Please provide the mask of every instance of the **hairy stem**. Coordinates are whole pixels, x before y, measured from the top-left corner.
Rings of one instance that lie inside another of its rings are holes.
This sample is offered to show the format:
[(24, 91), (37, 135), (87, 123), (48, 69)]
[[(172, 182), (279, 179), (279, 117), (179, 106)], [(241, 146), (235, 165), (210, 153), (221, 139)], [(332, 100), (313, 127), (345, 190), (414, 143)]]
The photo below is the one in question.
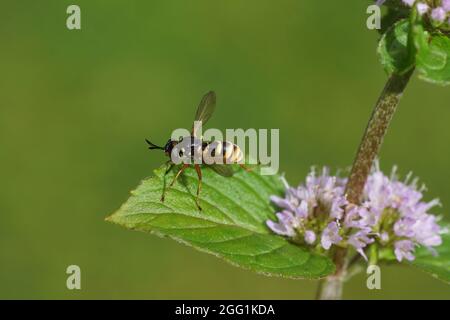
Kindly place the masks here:
[(338, 300), (342, 299), (343, 288), (343, 284), (346, 277), (348, 261), (347, 260), (347, 250), (342, 248), (337, 248), (337, 249), (334, 255), (334, 261), (336, 265), (336, 273), (321, 280), (320, 281), (317, 293), (316, 299), (321, 300)]
[[(360, 202), (363, 190), (374, 161), (378, 154), (386, 132), (396, 110), (401, 97), (405, 89), (414, 70), (414, 68), (406, 73), (401, 75), (394, 74), (390, 76), (375, 106), (361, 142), (354, 161), (346, 188), (346, 195), (349, 202), (355, 204), (360, 204)], [(333, 275), (321, 280), (317, 295), (318, 299), (336, 300), (342, 298), (343, 284), (347, 270), (347, 250), (339, 247), (334, 254), (334, 262), (336, 265), (336, 273)]]
[(401, 97), (414, 70), (412, 70), (402, 75), (398, 75), (394, 74), (390, 76), (376, 104), (366, 129), (353, 164), (346, 190), (347, 199), (352, 203), (359, 204), (367, 178), (372, 167), (373, 163), (379, 152), (383, 139), (399, 103)]
[(340, 300), (342, 296), (343, 290), (343, 283), (344, 279), (339, 277), (329, 277), (325, 279), (322, 279), (319, 283), (319, 287), (317, 293), (316, 299), (319, 300)]

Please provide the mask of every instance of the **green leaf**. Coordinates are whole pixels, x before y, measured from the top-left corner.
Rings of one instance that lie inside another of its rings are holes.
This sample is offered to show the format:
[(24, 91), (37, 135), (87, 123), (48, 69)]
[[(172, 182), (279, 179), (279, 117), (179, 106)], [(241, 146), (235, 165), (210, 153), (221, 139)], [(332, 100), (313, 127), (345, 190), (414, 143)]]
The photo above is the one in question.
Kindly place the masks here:
[(416, 250), (415, 254), (416, 258), (412, 264), (416, 267), (429, 273), (434, 277), (439, 279), (445, 282), (450, 284), (450, 233), (446, 232), (448, 233), (442, 235), (443, 242), (440, 246), (436, 247), (437, 255), (433, 255), (429, 250), (423, 247)]
[[(330, 259), (288, 242), (285, 238), (273, 234), (266, 226), (266, 220), (275, 218), (274, 209), (269, 200), (270, 195), (281, 195), (284, 191), (279, 176), (262, 176), (255, 172), (237, 171), (233, 177), (222, 177), (209, 168), (203, 168), (203, 187), (200, 197), (201, 212), (196, 206), (195, 199), (197, 184), (197, 177), (194, 169), (187, 169), (171, 189), (168, 189), (164, 202), (160, 201), (164, 180), (164, 168), (155, 170), (155, 175), (143, 181), (123, 206), (107, 220), (130, 229), (148, 232), (161, 236), (167, 236), (177, 241), (224, 259), (233, 264), (265, 275), (312, 279), (324, 277), (334, 272), (335, 267)], [(169, 173), (165, 181), (170, 182), (174, 173)]]
[(414, 26), (414, 40), (417, 51), (416, 58), (416, 63), (420, 78), (429, 82), (444, 85), (450, 84), (450, 40), (447, 35), (439, 34), (431, 35), (426, 31), (424, 29), (422, 25)]
[(389, 75), (394, 74), (402, 74), (411, 69), (414, 65), (414, 58), (413, 53), (408, 46), (408, 41), (410, 26), (409, 20), (404, 19), (397, 22), (388, 29), (386, 33), (384, 33), (379, 42), (377, 51), (379, 56), (380, 61), (386, 71)]
[(383, 35), (380, 40), (377, 51), (382, 65), (388, 74), (402, 74), (410, 70), (415, 66), (419, 74), (419, 78), (429, 82), (442, 85), (446, 85), (450, 84), (450, 39), (447, 35), (440, 33), (430, 34), (424, 27), (424, 23), (420, 16), (414, 10), (409, 20), (403, 19), (392, 25)]
[(386, 12), (383, 16), (381, 22), (381, 29), (379, 30), (380, 34), (384, 34), (391, 26), (400, 20), (408, 18), (410, 14), (410, 8), (405, 6), (400, 5), (400, 0), (394, 1), (387, 1), (383, 6), (387, 8)]

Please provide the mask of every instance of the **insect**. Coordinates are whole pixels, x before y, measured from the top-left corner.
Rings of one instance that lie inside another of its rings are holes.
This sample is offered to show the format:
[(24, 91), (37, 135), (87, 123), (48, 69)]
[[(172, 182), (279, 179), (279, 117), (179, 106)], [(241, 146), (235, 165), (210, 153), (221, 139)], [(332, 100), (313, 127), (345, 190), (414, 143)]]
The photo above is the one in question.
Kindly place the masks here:
[(161, 201), (164, 201), (166, 189), (165, 184), (165, 178), (175, 165), (172, 160), (173, 154), (190, 159), (189, 163), (183, 163), (170, 184), (168, 188), (172, 187), (184, 170), (193, 165), (196, 171), (198, 178), (198, 183), (196, 197), (196, 203), (199, 210), (201, 210), (199, 203), (199, 197), (202, 186), (202, 173), (200, 164), (208, 166), (217, 173), (225, 177), (229, 177), (233, 175), (233, 171), (229, 164), (237, 163), (247, 171), (251, 171), (241, 163), (244, 156), (242, 151), (239, 146), (227, 141), (216, 141), (210, 142), (202, 141), (202, 137), (198, 136), (199, 126), (195, 124), (205, 124), (210, 118), (214, 111), (216, 103), (216, 95), (212, 90), (204, 95), (198, 106), (195, 116), (190, 136), (175, 140), (169, 139), (164, 147), (158, 146), (146, 139), (150, 149), (164, 150), (166, 156), (172, 158), (166, 162), (169, 166), (164, 175), (164, 183)]

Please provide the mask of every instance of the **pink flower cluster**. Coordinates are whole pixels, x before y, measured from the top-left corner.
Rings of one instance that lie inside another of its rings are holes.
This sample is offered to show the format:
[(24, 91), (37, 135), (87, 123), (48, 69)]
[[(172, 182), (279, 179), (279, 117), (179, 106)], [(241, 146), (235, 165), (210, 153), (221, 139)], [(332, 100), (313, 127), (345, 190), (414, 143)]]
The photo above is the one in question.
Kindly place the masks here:
[[(402, 0), (402, 2), (405, 6), (412, 7), (415, 5), (420, 15), (423, 15), (427, 14), (434, 22), (439, 24), (446, 23), (450, 24), (450, 0), (430, 1), (432, 0)], [(384, 3), (389, 0), (377, 0), (376, 4), (380, 6)]]
[(441, 234), (445, 231), (438, 225), (436, 216), (429, 213), (430, 209), (439, 204), (437, 199), (427, 202), (423, 201), (423, 188), (417, 188), (417, 178), (409, 182), (410, 176), (404, 181), (398, 181), (394, 169), (390, 177), (385, 176), (379, 169), (378, 164), (369, 177), (365, 187), (362, 204), (358, 206), (349, 203), (344, 195), (346, 179), (330, 175), (328, 169), (324, 168), (318, 176), (313, 169), (308, 176), (305, 183), (297, 187), (290, 187), (284, 179), (286, 192), (284, 197), (272, 196), (271, 200), (281, 210), (276, 214), (278, 221), (267, 220), (267, 224), (270, 229), (277, 234), (288, 237), (296, 242), (321, 250), (329, 250), (334, 246), (347, 248), (352, 247), (366, 259), (366, 249), (371, 243), (376, 243), (379, 248), (388, 248), (392, 250), (398, 261), (414, 259), (414, 251), (417, 246), (425, 246), (431, 250), (442, 243)]

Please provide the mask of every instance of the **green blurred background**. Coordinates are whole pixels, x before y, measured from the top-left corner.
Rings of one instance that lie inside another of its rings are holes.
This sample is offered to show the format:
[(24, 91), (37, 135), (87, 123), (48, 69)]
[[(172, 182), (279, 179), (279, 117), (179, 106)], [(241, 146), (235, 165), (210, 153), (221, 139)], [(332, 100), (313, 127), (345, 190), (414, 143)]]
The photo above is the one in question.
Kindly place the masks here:
[[(372, 107), (386, 79), (375, 53), (377, 33), (366, 29), (366, 8), (370, 1), (358, 1), (244, 0), (60, 1), (8, 1), (0, 5), (0, 168), (0, 298), (237, 298), (273, 298), (304, 299), (313, 298), (317, 283), (264, 277), (231, 266), (215, 258), (169, 240), (126, 230), (103, 221), (104, 217), (118, 208), (135, 186), (165, 160), (163, 154), (149, 152), (144, 143), (145, 136), (163, 144), (174, 128), (190, 126), (197, 103), (206, 90), (214, 89), (218, 94), (218, 107), (210, 125), (219, 128), (281, 128), (281, 169), (292, 183), (299, 183), (313, 164), (346, 167), (350, 165)], [(444, 206), (437, 211), (449, 218), (450, 142), (450, 89), (426, 84), (414, 78), (403, 100), (384, 145), (381, 157), (383, 169), (398, 163), (402, 174), (412, 169), (429, 187), (428, 198), (440, 197)], [(382, 291), (366, 290), (364, 274), (356, 277), (346, 287), (345, 298), (450, 298), (448, 286), (416, 270), (403, 267), (384, 267), (382, 275)], [(82, 10), (82, 31), (68, 31), (65, 25), (67, 5), (77, 3)], [(66, 267), (71, 264), (80, 265), (82, 272), (82, 291), (66, 290)]]

